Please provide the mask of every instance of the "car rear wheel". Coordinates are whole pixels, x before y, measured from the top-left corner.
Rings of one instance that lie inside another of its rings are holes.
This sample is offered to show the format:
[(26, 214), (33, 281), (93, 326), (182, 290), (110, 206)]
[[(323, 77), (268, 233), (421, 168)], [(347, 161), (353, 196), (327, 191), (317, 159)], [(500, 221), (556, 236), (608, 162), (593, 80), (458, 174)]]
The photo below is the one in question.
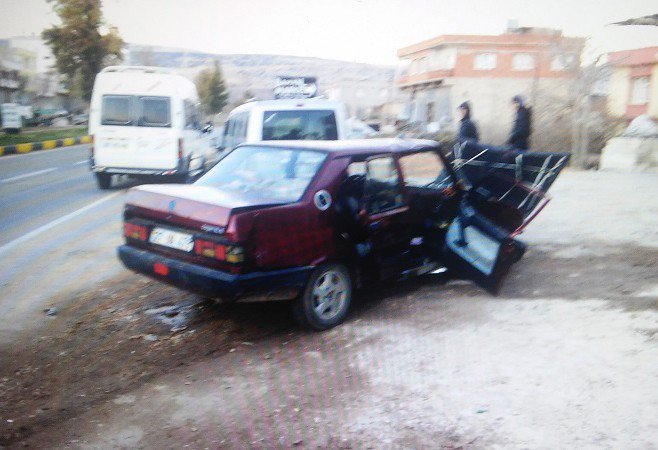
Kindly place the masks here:
[(340, 264), (331, 263), (320, 266), (313, 272), (303, 293), (295, 302), (293, 309), (297, 322), (304, 327), (320, 330), (329, 329), (339, 324), (345, 319), (350, 306), (352, 294), (352, 283), (348, 269)]
[(106, 190), (110, 188), (111, 187), (112, 179), (112, 175), (104, 173), (97, 173), (95, 174), (98, 187), (102, 190)]

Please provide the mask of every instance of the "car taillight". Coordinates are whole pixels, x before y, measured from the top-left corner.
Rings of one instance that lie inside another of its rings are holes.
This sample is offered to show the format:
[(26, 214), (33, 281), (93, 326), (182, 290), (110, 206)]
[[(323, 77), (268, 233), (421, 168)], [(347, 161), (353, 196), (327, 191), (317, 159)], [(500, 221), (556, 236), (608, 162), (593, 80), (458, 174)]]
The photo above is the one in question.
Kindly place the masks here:
[(129, 237), (127, 238), (137, 239), (142, 241), (146, 241), (148, 237), (148, 229), (145, 225), (140, 225), (128, 222), (124, 223), (124, 236)]
[(194, 250), (197, 255), (203, 256), (220, 260), (226, 260), (226, 246), (210, 241), (199, 239), (195, 239)]
[(178, 159), (182, 159), (183, 157), (183, 140), (184, 139), (180, 138), (178, 140)]
[(92, 135), (89, 137), (91, 138), (90, 147), (90, 158), (92, 158), (93, 160), (94, 154), (94, 136)]
[(232, 263), (240, 263), (244, 262), (245, 256), (243, 248), (239, 246), (228, 246), (226, 252), (226, 261)]
[(195, 254), (224, 261), (235, 264), (244, 262), (244, 252), (243, 247), (220, 244), (212, 241), (200, 239), (195, 240), (194, 250)]

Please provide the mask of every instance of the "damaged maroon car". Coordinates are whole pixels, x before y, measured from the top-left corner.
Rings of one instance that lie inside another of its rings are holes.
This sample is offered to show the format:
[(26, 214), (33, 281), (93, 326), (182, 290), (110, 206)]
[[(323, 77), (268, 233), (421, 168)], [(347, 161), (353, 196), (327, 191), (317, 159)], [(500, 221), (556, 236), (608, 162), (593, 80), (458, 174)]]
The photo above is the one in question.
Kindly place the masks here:
[(515, 238), (548, 202), (546, 192), (568, 160), (567, 153), (522, 153), (468, 143), (446, 151), (437, 142), (424, 140), (374, 139), (358, 141), (312, 142), (308, 141), (268, 142), (241, 145), (224, 156), (215, 167), (192, 185), (149, 185), (132, 188), (128, 193), (124, 215), (125, 244), (118, 248), (119, 256), (127, 268), (184, 289), (224, 301), (252, 301), (291, 300), (296, 319), (303, 325), (320, 331), (339, 324), (347, 316), (354, 289), (376, 282), (426, 274), (445, 267), (456, 276), (470, 279), (495, 294), (512, 264), (520, 259), (526, 246)]

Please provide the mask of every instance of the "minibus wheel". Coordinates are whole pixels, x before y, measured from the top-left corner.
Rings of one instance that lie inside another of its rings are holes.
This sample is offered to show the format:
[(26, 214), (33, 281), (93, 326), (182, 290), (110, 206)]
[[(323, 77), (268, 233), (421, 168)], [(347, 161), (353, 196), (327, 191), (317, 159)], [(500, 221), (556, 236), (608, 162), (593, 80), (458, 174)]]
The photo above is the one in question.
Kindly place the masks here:
[(112, 183), (112, 176), (111, 174), (103, 173), (97, 173), (95, 174), (98, 187), (102, 190), (106, 190), (110, 188)]

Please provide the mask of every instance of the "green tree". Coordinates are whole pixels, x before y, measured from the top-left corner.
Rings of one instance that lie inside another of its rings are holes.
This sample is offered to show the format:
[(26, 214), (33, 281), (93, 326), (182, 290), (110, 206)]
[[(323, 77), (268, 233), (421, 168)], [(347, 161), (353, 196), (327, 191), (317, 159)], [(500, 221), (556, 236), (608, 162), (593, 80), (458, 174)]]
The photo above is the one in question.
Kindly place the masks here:
[(53, 9), (60, 19), (61, 25), (56, 25), (43, 31), (41, 36), (50, 47), (55, 57), (57, 70), (66, 77), (68, 86), (85, 100), (89, 101), (93, 87), (95, 76), (104, 66), (121, 60), (121, 50), (123, 42), (116, 28), (112, 27), (105, 34), (101, 34), (101, 29), (104, 25), (101, 9), (101, 0), (47, 0), (54, 4)]
[(210, 114), (215, 114), (221, 112), (228, 102), (228, 92), (225, 85), (219, 64), (216, 60), (212, 69), (206, 69), (200, 72), (196, 78), (195, 82), (199, 93), (200, 101), (205, 113)]

